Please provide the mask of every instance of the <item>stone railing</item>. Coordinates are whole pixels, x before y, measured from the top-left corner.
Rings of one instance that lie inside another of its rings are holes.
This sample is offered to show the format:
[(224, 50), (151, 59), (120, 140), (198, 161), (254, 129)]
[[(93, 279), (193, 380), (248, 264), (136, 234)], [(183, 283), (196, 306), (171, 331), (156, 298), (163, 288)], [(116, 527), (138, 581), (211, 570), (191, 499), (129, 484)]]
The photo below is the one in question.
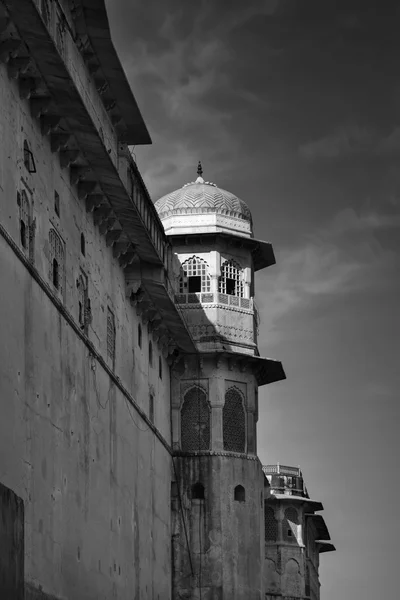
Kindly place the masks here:
[(282, 475), (302, 477), (301, 469), (298, 467), (294, 467), (282, 465), (278, 464), (274, 465), (263, 465), (263, 472), (267, 475), (279, 474)]
[(246, 310), (253, 313), (253, 298), (243, 298), (236, 296), (221, 293), (205, 292), (199, 293), (181, 293), (175, 295), (175, 303), (182, 305), (217, 304), (224, 306), (235, 307)]

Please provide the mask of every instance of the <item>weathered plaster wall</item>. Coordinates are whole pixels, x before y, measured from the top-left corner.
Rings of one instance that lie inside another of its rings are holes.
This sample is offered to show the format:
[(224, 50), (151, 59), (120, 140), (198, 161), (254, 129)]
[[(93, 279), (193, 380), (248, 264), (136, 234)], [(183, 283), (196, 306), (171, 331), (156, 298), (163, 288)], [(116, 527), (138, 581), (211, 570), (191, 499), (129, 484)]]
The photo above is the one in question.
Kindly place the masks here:
[[(0, 223), (21, 251), (17, 191), (23, 186), (29, 193), (36, 225), (34, 252), (34, 268), (76, 323), (78, 319), (78, 297), (76, 282), (82, 268), (88, 278), (93, 319), (88, 332), (88, 340), (107, 363), (107, 306), (113, 309), (116, 321), (116, 345), (115, 380), (111, 377), (33, 277), (4, 237), (0, 234), (0, 278), (3, 283), (0, 298), (0, 328), (3, 342), (0, 346), (0, 470), (2, 482), (22, 498), (25, 504), (25, 572), (28, 598), (48, 597), (93, 599), (108, 598), (170, 598), (170, 455), (149, 425), (128, 401), (131, 395), (145, 414), (149, 415), (149, 394), (154, 392), (155, 406), (154, 422), (166, 442), (170, 443), (169, 367), (162, 357), (162, 378), (158, 377), (158, 347), (153, 342), (153, 367), (148, 365), (148, 329), (143, 326), (142, 348), (137, 345), (138, 317), (125, 297), (124, 274), (76, 193), (70, 182), (68, 169), (61, 169), (57, 153), (51, 153), (49, 139), (41, 135), (39, 124), (31, 118), (28, 103), (20, 100), (17, 83), (8, 79), (6, 67), (0, 64), (1, 145), (0, 164)], [(57, 293), (49, 277), (48, 233), (52, 226), (58, 231), (65, 245), (65, 292), (63, 296)], [(23, 139), (28, 140), (35, 159), (37, 173), (29, 174), (23, 163)], [(54, 191), (60, 195), (60, 219), (54, 212)], [(80, 252), (80, 236), (83, 231), (86, 241), (85, 257)]]
[[(235, 600), (259, 600), (263, 597), (262, 590), (262, 548), (263, 542), (261, 534), (262, 511), (260, 497), (263, 481), (261, 466), (258, 460), (231, 456), (213, 455), (215, 456), (181, 457), (175, 459), (179, 482), (182, 510), (178, 499), (174, 500), (174, 517), (173, 542), (174, 564), (174, 598), (201, 598), (205, 600), (216, 600), (228, 598)], [(205, 492), (205, 500), (192, 500), (191, 495), (191, 486), (198, 481), (204, 484)], [(234, 500), (234, 487), (241, 484), (245, 489), (246, 495), (244, 503)], [(187, 544), (183, 520), (185, 519), (188, 542)], [(189, 553), (192, 561), (194, 575), (192, 577)]]
[[(58, 154), (51, 152), (49, 138), (42, 136), (39, 122), (31, 118), (28, 101), (20, 101), (17, 83), (8, 79), (6, 67), (0, 63), (0, 105), (8, 108), (1, 113), (1, 128), (3, 136), (2, 153), (3, 178), (0, 182), (0, 221), (14, 240), (21, 248), (19, 228), (19, 208), (17, 204), (17, 191), (26, 190), (32, 205), (32, 218), (36, 223), (34, 247), (34, 264), (40, 275), (52, 286), (49, 275), (49, 229), (54, 228), (64, 242), (65, 254), (65, 291), (61, 299), (69, 312), (78, 320), (79, 293), (76, 283), (82, 271), (88, 278), (88, 292), (93, 316), (88, 335), (97, 350), (106, 356), (107, 344), (107, 306), (114, 312), (116, 323), (116, 356), (115, 371), (143, 409), (148, 414), (149, 394), (150, 385), (157, 399), (158, 426), (165, 437), (169, 437), (169, 368), (165, 358), (161, 356), (164, 381), (160, 380), (158, 370), (159, 350), (153, 342), (154, 356), (153, 367), (149, 367), (148, 354), (149, 338), (146, 327), (142, 327), (143, 336), (142, 347), (138, 347), (138, 326), (140, 321), (125, 295), (125, 280), (123, 271), (93, 221), (93, 214), (86, 212), (85, 203), (78, 198), (75, 186), (71, 185), (69, 169), (60, 168)], [(37, 173), (29, 174), (23, 163), (23, 141), (27, 139), (35, 160)], [(54, 203), (55, 191), (60, 195), (60, 218), (55, 214)], [(80, 243), (81, 232), (85, 237), (86, 255), (81, 254)]]

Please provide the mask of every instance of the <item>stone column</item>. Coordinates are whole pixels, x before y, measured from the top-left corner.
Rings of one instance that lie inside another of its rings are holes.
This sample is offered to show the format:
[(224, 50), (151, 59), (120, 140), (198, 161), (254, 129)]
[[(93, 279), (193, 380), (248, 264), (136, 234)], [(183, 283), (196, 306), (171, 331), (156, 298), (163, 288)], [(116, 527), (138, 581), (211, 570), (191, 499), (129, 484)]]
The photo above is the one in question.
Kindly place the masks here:
[(225, 381), (223, 376), (222, 376), (216, 371), (214, 375), (209, 380), (209, 386), (210, 401), (212, 410), (211, 423), (211, 449), (214, 451), (223, 451), (223, 409), (225, 389)]
[(247, 452), (250, 454), (255, 454), (256, 450), (255, 441), (255, 428), (254, 411), (247, 411)]

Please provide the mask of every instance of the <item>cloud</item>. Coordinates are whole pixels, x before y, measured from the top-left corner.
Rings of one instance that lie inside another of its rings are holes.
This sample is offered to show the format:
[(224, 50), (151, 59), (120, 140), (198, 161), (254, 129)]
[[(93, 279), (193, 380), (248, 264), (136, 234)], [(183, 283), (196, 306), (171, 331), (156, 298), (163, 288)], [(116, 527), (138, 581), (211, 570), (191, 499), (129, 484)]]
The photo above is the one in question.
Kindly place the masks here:
[(349, 127), (342, 127), (330, 134), (320, 139), (304, 144), (299, 147), (299, 152), (300, 156), (308, 160), (330, 159), (341, 158), (363, 153), (369, 152), (375, 143), (375, 134), (370, 130), (353, 125)]
[(299, 313), (315, 309), (323, 303), (332, 298), (350, 298), (353, 293), (382, 288), (384, 282), (388, 283), (387, 271), (399, 267), (397, 255), (383, 246), (376, 237), (376, 233), (400, 228), (400, 215), (393, 215), (387, 212), (362, 211), (359, 215), (352, 209), (348, 208), (341, 211), (324, 227), (317, 230), (300, 246), (285, 249), (277, 253), (277, 263), (275, 277), (268, 273), (259, 275), (257, 283), (257, 299), (264, 317), (262, 330), (269, 344), (279, 341), (282, 333), (283, 318), (288, 318), (293, 312)]
[(332, 159), (343, 159), (359, 155), (382, 156), (394, 155), (400, 153), (400, 128), (396, 127), (390, 132), (386, 134), (375, 131), (370, 128), (365, 128), (354, 125), (349, 126), (342, 126), (329, 135), (313, 141), (300, 145), (298, 151), (301, 157), (307, 160), (312, 161)]

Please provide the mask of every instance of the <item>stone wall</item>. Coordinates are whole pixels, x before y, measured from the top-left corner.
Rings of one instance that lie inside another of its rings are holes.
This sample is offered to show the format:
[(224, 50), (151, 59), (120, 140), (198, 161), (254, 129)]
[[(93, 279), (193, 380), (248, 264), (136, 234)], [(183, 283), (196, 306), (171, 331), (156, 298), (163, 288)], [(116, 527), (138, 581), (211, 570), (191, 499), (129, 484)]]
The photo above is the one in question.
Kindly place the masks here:
[[(170, 403), (170, 381), (168, 364), (153, 340), (153, 365), (149, 364), (150, 335), (125, 296), (125, 276), (117, 260), (71, 182), (69, 168), (61, 169), (58, 154), (51, 152), (50, 139), (42, 135), (39, 122), (31, 118), (28, 101), (20, 99), (17, 82), (9, 79), (6, 66), (0, 63), (0, 133), (0, 277), (3, 284), (0, 299), (0, 327), (3, 342), (0, 347), (0, 471), (3, 483), (15, 491), (25, 503), (25, 570), (27, 598), (76, 598), (95, 599), (136, 597), (158, 599), (170, 598)], [(49, 230), (54, 229), (65, 247), (63, 290), (56, 289), (51, 278)], [(29, 199), (34, 235), (30, 252), (22, 245), (18, 193), (24, 191)], [(79, 278), (82, 272), (87, 278), (92, 317), (85, 333), (79, 320)], [(111, 309), (115, 319), (115, 359), (111, 361), (108, 350), (107, 312)], [(24, 163), (23, 140), (27, 140), (35, 162), (35, 172), (29, 173)], [(150, 413), (150, 394), (154, 400), (154, 417)], [(56, 191), (59, 198), (59, 216), (55, 208)], [(85, 254), (81, 248), (81, 233), (85, 238)], [(142, 329), (141, 347), (138, 338), (139, 324)]]

